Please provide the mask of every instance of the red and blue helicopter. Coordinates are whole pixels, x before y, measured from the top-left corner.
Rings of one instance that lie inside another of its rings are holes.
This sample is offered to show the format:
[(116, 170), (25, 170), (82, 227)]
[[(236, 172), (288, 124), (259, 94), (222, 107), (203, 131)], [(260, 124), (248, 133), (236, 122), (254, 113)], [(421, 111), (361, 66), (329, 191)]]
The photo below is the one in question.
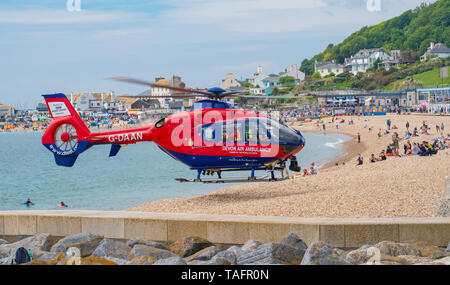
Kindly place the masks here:
[[(73, 166), (79, 154), (96, 145), (111, 144), (109, 157), (116, 156), (122, 146), (143, 142), (154, 142), (162, 150), (175, 159), (197, 171), (197, 177), (193, 179), (176, 178), (181, 182), (226, 183), (268, 181), (278, 181), (290, 178), (286, 163), (290, 159), (290, 170), (296, 172), (301, 171), (295, 156), (305, 145), (305, 140), (301, 133), (281, 123), (274, 119), (256, 112), (232, 109), (227, 103), (220, 100), (226, 97), (267, 98), (266, 96), (244, 96), (242, 91), (226, 91), (218, 87), (207, 90), (186, 89), (163, 85), (125, 77), (111, 78), (125, 82), (173, 90), (180, 93), (160, 97), (177, 99), (206, 97), (206, 99), (195, 102), (189, 111), (176, 113), (160, 120), (151, 126), (101, 132), (91, 132), (64, 94), (43, 95), (52, 119), (42, 138), (42, 144), (54, 154), (56, 164), (69, 167)], [(222, 174), (231, 171), (250, 171), (250, 177), (223, 179)], [(264, 170), (268, 173), (258, 178), (254, 172), (258, 170)], [(287, 96), (269, 97), (272, 98), (293, 98)], [(276, 176), (274, 171), (280, 171), (281, 176)], [(214, 176), (218, 178), (205, 178), (202, 176)]]

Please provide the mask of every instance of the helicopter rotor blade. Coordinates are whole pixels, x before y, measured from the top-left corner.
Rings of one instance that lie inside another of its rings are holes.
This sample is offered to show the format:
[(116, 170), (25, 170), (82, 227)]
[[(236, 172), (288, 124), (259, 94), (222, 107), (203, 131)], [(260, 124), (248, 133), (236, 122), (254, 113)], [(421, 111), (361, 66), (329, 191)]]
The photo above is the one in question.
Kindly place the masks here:
[[(211, 93), (204, 91), (199, 90), (182, 88), (163, 85), (146, 81), (127, 77), (113, 77), (107, 79), (125, 82), (133, 84), (136, 84), (148, 86), (152, 87), (163, 88), (183, 93), (196, 94), (200, 94), (208, 96), (211, 96)], [(168, 98), (172, 96), (168, 96), (167, 98)]]

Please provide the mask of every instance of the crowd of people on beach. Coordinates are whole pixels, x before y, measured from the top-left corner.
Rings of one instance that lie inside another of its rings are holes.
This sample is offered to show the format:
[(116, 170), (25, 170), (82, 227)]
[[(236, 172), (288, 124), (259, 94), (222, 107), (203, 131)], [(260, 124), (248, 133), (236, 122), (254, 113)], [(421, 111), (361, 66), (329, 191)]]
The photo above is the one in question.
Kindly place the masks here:
[[(410, 139), (424, 135), (430, 135), (431, 128), (428, 125), (426, 121), (422, 121), (422, 125), (419, 129), (415, 126), (413, 130), (410, 130), (410, 123), (406, 122), (406, 128), (407, 130), (404, 138), (401, 138), (397, 132), (393, 132), (392, 137), (392, 143), (387, 146), (386, 150), (382, 150), (378, 156), (371, 154), (369, 161), (373, 163), (386, 160), (389, 157), (401, 157), (413, 155), (426, 156), (431, 156), (437, 154), (439, 150), (444, 150), (450, 147), (450, 134), (444, 135), (445, 126), (442, 122), (441, 125), (436, 125), (436, 131), (440, 136), (430, 140), (424, 140), (421, 142), (415, 142), (411, 143)], [(394, 126), (389, 118), (386, 123), (388, 128), (383, 132), (380, 128), (378, 135), (378, 139), (384, 136), (390, 134), (392, 130), (397, 130), (398, 128), (395, 124)], [(364, 159), (360, 153), (357, 159), (357, 165), (363, 165)], [(404, 141), (403, 148), (403, 153), (400, 152), (400, 141)], [(360, 135), (358, 132), (358, 142), (360, 142)]]
[[(51, 121), (50, 113), (42, 113), (38, 114), (31, 112), (26, 112), (15, 117), (13, 121), (6, 123), (0, 123), (0, 132), (14, 132), (43, 131), (47, 128)], [(137, 115), (119, 114), (115, 115), (111, 114), (105, 114), (101, 116), (98, 114), (80, 114), (82, 119), (89, 128), (94, 129), (114, 129), (131, 127), (138, 123), (139, 119)]]

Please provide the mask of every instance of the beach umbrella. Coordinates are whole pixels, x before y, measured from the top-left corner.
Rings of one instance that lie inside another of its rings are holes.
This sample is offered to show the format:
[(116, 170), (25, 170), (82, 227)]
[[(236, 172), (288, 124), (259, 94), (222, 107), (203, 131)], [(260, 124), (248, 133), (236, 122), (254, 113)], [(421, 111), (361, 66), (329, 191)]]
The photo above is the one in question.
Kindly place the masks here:
[(426, 107), (429, 103), (425, 101), (426, 102), (424, 102), (418, 106), (422, 107)]

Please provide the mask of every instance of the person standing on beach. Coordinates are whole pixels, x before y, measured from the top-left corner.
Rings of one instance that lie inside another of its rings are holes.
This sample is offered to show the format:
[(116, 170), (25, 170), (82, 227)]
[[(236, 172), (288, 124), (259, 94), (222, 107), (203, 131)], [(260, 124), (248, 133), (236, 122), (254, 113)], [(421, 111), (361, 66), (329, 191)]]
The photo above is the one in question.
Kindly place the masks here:
[(397, 157), (401, 156), (399, 154), (399, 142), (398, 133), (395, 132), (393, 136), (393, 146), (392, 148), (395, 156)]
[(390, 130), (391, 122), (390, 118), (389, 120), (388, 118), (387, 123), (388, 130)]
[(360, 143), (361, 137), (360, 133), (358, 132), (357, 136), (358, 142), (359, 143)]
[(324, 122), (323, 124), (323, 130), (325, 134), (326, 132), (326, 127)]
[(406, 123), (406, 127), (409, 132), (409, 125), (410, 127), (409, 121)]
[(441, 123), (441, 127), (440, 128), (443, 133), (444, 131), (444, 126), (445, 128), (444, 123)]

